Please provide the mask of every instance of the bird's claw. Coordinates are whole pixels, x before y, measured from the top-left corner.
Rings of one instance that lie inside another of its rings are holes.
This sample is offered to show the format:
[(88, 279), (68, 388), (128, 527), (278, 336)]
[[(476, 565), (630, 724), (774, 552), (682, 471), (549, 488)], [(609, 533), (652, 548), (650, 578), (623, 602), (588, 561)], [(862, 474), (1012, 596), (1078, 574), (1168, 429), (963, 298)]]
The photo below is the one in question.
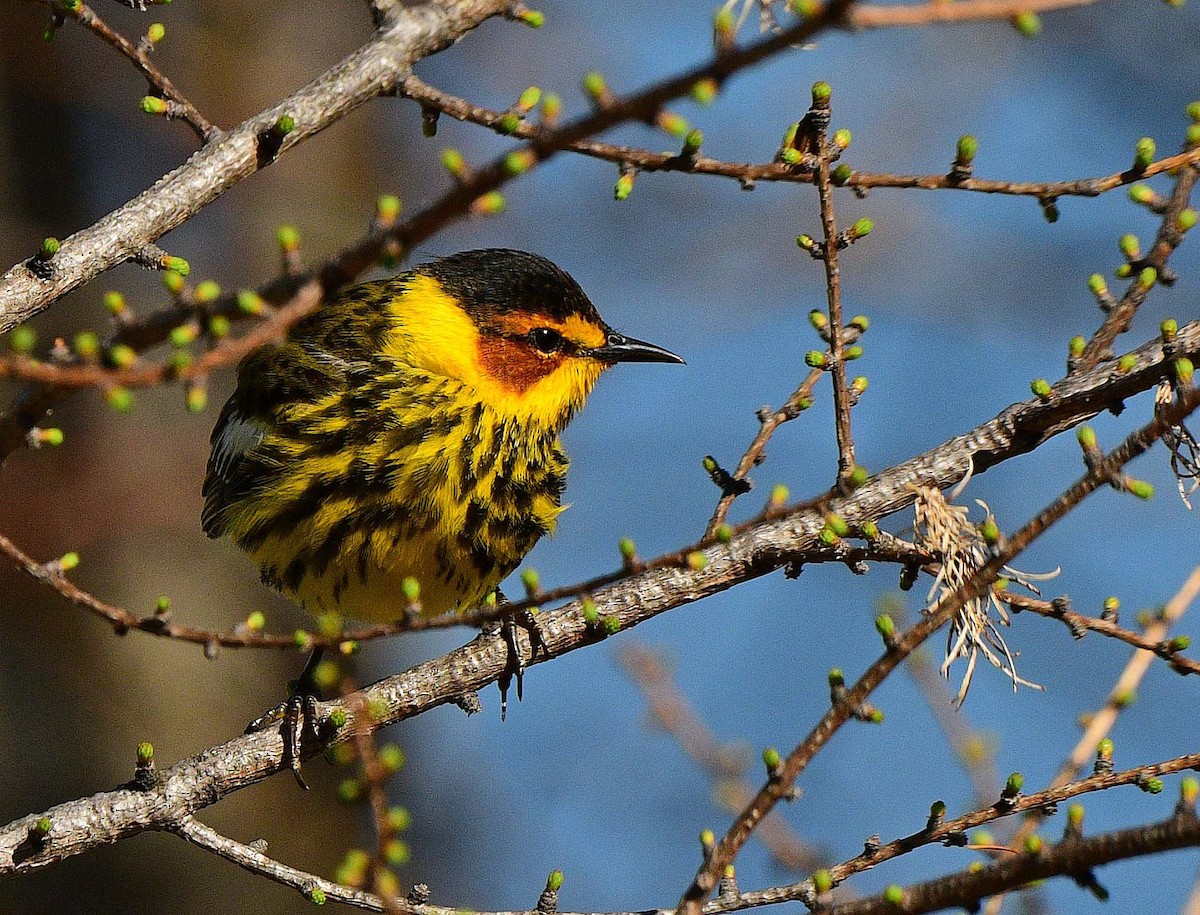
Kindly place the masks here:
[(536, 658), (539, 650), (545, 655), (547, 647), (537, 622), (536, 615), (527, 609), (523, 609), (506, 613), (501, 617), (499, 629), (507, 648), (506, 664), (497, 681), (501, 696), (501, 721), (506, 719), (508, 689), (515, 678), (517, 699), (519, 703), (523, 698), (523, 675), (526, 665), (518, 636), (518, 628), (526, 630), (530, 643), (530, 660)]
[(298, 784), (307, 791), (309, 787), (301, 775), (302, 749), (306, 739), (321, 741), (321, 721), (318, 706), (318, 697), (312, 676), (320, 657), (319, 649), (313, 653), (300, 677), (291, 685), (290, 695), (283, 701), (248, 724), (245, 730), (247, 734), (262, 731), (278, 723), (282, 725), (283, 751), (283, 761), (291, 770)]

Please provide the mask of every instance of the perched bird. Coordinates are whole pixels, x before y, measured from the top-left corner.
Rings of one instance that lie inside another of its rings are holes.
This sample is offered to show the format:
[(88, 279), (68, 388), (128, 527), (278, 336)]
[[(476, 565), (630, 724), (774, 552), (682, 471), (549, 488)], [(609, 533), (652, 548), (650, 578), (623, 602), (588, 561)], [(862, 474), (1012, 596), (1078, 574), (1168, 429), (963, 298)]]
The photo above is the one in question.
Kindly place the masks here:
[(403, 581), (416, 579), (424, 614), (470, 608), (490, 594), (543, 535), (554, 529), (569, 464), (558, 437), (605, 370), (618, 362), (683, 362), (672, 352), (613, 332), (572, 277), (542, 257), (514, 250), (490, 249), (454, 254), (393, 278), (348, 288), (295, 326), (285, 340), (250, 353), (238, 368), (237, 386), (214, 428), (204, 490), (203, 528), (210, 537), (227, 535), (259, 564), (263, 580), (310, 611), (384, 622), (404, 616)]

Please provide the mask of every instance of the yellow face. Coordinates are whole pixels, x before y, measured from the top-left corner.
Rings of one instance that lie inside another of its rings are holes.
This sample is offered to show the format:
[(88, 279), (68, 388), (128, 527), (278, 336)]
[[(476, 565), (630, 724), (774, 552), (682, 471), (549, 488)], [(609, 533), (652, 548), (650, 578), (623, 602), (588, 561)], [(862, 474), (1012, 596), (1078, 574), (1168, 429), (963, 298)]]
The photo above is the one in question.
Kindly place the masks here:
[(548, 427), (559, 428), (580, 408), (608, 363), (589, 354), (590, 350), (603, 346), (607, 338), (607, 329), (577, 314), (560, 319), (530, 312), (518, 311), (490, 316), (486, 327), (481, 327), (435, 278), (416, 273), (389, 307), (397, 323), (386, 352), (430, 373), (458, 379), (474, 388), (478, 397), (500, 413)]

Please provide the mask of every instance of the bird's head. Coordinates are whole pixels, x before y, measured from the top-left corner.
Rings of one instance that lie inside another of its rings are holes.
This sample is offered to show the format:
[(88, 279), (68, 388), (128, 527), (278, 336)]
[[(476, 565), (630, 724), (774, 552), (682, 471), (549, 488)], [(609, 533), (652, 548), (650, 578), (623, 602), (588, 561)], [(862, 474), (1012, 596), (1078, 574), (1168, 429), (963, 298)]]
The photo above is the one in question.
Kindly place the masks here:
[(423, 265), (404, 278), (402, 289), (389, 305), (397, 322), (391, 353), (430, 373), (454, 378), (473, 387), (479, 398), (502, 413), (549, 428), (560, 429), (583, 404), (600, 374), (618, 362), (684, 362), (666, 349), (616, 333), (605, 323), (575, 280), (543, 257), (515, 250), (489, 249), (463, 252)]

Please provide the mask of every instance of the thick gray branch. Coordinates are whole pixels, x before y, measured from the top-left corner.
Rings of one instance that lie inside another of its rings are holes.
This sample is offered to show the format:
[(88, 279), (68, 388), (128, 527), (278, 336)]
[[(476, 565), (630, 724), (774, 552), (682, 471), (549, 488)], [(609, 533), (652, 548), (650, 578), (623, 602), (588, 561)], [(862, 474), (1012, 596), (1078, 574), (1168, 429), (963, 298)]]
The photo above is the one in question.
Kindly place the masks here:
[[(49, 306), (53, 301), (99, 274), (123, 262), (200, 211), (235, 184), (267, 164), (283, 152), (325, 128), (365, 102), (385, 92), (420, 59), (445, 48), (487, 18), (508, 10), (512, 0), (444, 0), (408, 4), (396, 10), (365, 45), (281, 102), (214, 139), (147, 190), (87, 228), (63, 240), (44, 279), (22, 262), (0, 277), (0, 334)], [(287, 115), (294, 119), (295, 129), (278, 139), (262, 139), (280, 117)]]
[[(1135, 351), (1136, 365), (1123, 374), (1110, 362), (1062, 381), (1046, 399), (1015, 403), (981, 426), (877, 475), (849, 496), (831, 498), (755, 524), (737, 533), (729, 544), (706, 547), (704, 567), (655, 567), (596, 591), (593, 597), (602, 616), (615, 616), (623, 630), (672, 609), (803, 559), (817, 548), (826, 512), (835, 511), (853, 527), (900, 511), (913, 501), (912, 484), (944, 488), (958, 482), (974, 462), (976, 472), (1032, 450), (1049, 437), (1156, 385), (1171, 370), (1160, 343), (1154, 340)], [(178, 762), (149, 790), (125, 786), (22, 818), (0, 829), (0, 876), (32, 869), (148, 829), (175, 829), (187, 816), (284, 768), (282, 735), (275, 730), (246, 735)], [(366, 705), (377, 717), (372, 726), (388, 725), (475, 692), (495, 681), (506, 668), (507, 648), (500, 636), (481, 636), (461, 648), (364, 689)], [(604, 639), (602, 628), (588, 626), (579, 600), (537, 618), (547, 651), (529, 660), (536, 664)], [(1181, 327), (1171, 352), (1176, 355), (1200, 356), (1200, 321)], [(362, 700), (327, 704), (342, 707), (350, 718), (338, 739), (349, 739), (355, 708), (365, 707)], [(51, 830), (42, 841), (33, 836), (38, 817), (48, 817)], [(315, 755), (322, 748), (306, 744), (305, 755)], [(520, 647), (528, 658), (529, 640), (522, 638)]]

